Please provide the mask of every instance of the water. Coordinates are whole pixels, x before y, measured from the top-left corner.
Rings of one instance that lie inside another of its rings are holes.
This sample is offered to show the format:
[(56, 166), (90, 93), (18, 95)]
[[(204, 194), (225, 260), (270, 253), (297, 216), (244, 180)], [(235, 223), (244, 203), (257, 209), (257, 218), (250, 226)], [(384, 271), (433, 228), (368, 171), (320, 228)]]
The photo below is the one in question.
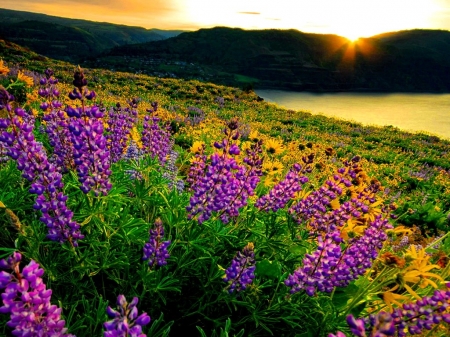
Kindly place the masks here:
[(359, 122), (363, 124), (383, 126), (391, 125), (406, 131), (415, 132), (421, 131), (450, 139), (450, 94), (429, 94), (397, 93), (393, 94), (355, 93), (331, 93), (321, 94), (302, 92), (294, 92), (278, 90), (256, 90), (256, 94), (269, 102), (273, 102), (288, 109), (308, 111), (314, 114), (320, 114), (331, 117)]

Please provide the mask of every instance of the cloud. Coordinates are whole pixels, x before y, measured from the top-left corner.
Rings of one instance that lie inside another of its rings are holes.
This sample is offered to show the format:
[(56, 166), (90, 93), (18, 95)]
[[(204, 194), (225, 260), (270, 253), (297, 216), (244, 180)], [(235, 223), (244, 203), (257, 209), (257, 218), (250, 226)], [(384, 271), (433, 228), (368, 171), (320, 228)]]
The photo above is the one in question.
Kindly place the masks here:
[(259, 15), (262, 13), (258, 12), (238, 12), (238, 14), (254, 15)]
[(136, 26), (141, 26), (149, 28), (164, 28), (169, 29), (183, 25), (182, 14), (182, 8), (179, 3), (182, 0), (78, 0), (40, 0), (36, 1), (32, 0), (3, 0), (1, 7), (10, 9), (33, 12), (69, 18), (108, 22)]
[(32, 0), (2, 0), (2, 6), (9, 7), (26, 8), (32, 9), (38, 7), (51, 9), (52, 8), (65, 8), (74, 12), (72, 13), (82, 12), (83, 7), (98, 7), (105, 11), (123, 11), (127, 13), (134, 12), (138, 14), (139, 12), (151, 10), (158, 12), (177, 10), (173, 0), (153, 0), (149, 1), (143, 0), (68, 0), (40, 0), (36, 1)]

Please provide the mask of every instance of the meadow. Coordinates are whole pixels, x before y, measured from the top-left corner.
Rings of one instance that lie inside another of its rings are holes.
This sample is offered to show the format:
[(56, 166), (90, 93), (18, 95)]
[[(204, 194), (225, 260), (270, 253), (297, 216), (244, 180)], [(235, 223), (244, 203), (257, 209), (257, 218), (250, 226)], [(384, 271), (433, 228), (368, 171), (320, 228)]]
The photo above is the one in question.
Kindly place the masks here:
[(195, 81), (149, 77), (145, 75), (81, 68), (67, 63), (50, 60), (1, 42), (4, 48), (0, 68), (0, 290), (3, 299), (0, 309), (0, 335), (11, 336), (222, 336), (449, 336), (450, 170), (449, 142), (432, 135), (407, 133), (393, 127), (379, 128), (281, 108), (263, 101), (252, 91)]

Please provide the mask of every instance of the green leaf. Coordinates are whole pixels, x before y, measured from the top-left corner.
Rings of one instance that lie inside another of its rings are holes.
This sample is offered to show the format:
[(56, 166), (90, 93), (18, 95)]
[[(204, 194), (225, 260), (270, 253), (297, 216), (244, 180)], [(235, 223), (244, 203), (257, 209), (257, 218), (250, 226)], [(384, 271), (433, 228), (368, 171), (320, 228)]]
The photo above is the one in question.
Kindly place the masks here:
[(347, 305), (348, 301), (352, 299), (358, 294), (359, 288), (355, 283), (351, 283), (350, 285), (345, 288), (336, 288), (335, 293), (334, 291), (333, 299), (332, 301), (335, 306), (337, 309), (341, 309), (345, 307)]
[(265, 276), (271, 278), (278, 279), (281, 275), (281, 267), (279, 262), (277, 261), (270, 261), (266, 259), (261, 261), (257, 262), (256, 267), (256, 273), (260, 276)]
[(306, 254), (307, 250), (306, 247), (300, 246), (291, 246), (290, 248), (289, 246), (289, 251), (294, 254), (298, 255), (302, 255)]
[(3, 252), (1, 253), (0, 254), (0, 259), (2, 259), (10, 256), (17, 250), (13, 248), (9, 249), (11, 248), (6, 248), (0, 247), (0, 252)]
[(197, 326), (196, 327), (199, 332), (200, 332), (201, 336), (202, 337), (207, 337), (206, 333), (204, 331), (201, 327)]
[(171, 321), (165, 324), (163, 324), (164, 320), (164, 316), (162, 312), (160, 316), (158, 319), (154, 320), (152, 318), (152, 323), (147, 335), (149, 336), (156, 337), (164, 337), (169, 336), (171, 326), (173, 325), (174, 321)]

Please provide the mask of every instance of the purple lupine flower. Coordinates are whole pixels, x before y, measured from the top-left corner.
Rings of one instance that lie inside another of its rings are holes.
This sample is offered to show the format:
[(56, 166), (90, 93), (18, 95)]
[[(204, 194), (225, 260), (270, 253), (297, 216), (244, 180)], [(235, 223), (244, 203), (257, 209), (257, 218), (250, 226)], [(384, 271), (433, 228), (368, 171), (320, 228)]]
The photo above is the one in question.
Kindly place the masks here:
[(185, 119), (185, 123), (192, 125), (190, 126), (195, 126), (199, 124), (205, 120), (206, 116), (205, 112), (201, 109), (197, 107), (191, 106), (189, 107), (188, 108), (188, 115)]
[[(347, 322), (354, 336), (363, 337), (370, 337), (393, 336), (403, 337), (407, 335), (423, 335), (427, 329), (432, 331), (433, 327), (443, 322), (450, 323), (450, 313), (447, 312), (450, 305), (450, 283), (446, 283), (447, 290), (435, 290), (434, 294), (430, 296), (426, 296), (412, 303), (403, 304), (401, 308), (394, 309), (392, 313), (382, 311), (376, 314), (373, 314), (366, 318), (355, 319), (352, 314), (347, 316)], [(342, 332), (338, 336), (345, 336)], [(329, 334), (330, 337), (335, 335)]]
[(251, 126), (248, 124), (246, 124), (242, 123), (241, 125), (240, 123), (238, 130), (241, 136), (241, 139), (248, 140), (248, 138), (251, 132)]
[(112, 187), (109, 178), (111, 174), (110, 165), (110, 153), (107, 144), (106, 138), (103, 134), (103, 121), (104, 109), (97, 106), (85, 106), (85, 99), (91, 100), (96, 96), (94, 91), (89, 92), (86, 87), (87, 83), (82, 70), (79, 68), (75, 71), (73, 84), (76, 88), (68, 95), (71, 100), (81, 99), (81, 107), (76, 107), (66, 106), (66, 113), (70, 117), (69, 126), (70, 135), (73, 151), (74, 163), (76, 167), (79, 181), (82, 184), (80, 188), (86, 194), (93, 189), (95, 196), (101, 194), (106, 195)]
[(268, 194), (261, 197), (256, 201), (255, 206), (260, 210), (276, 212), (277, 210), (285, 207), (289, 200), (291, 200), (295, 195), (295, 193), (301, 190), (301, 185), (305, 184), (308, 180), (308, 178), (304, 176), (300, 176), (302, 169), (301, 165), (297, 164), (294, 164), (293, 168), (289, 171), (285, 178), (273, 187)]
[[(234, 198), (235, 194), (239, 187), (239, 183), (235, 176), (235, 172), (241, 168), (233, 158), (224, 156), (215, 153), (210, 156), (211, 163), (207, 166), (205, 175), (196, 184), (193, 196), (190, 199), (190, 203), (186, 208), (189, 213), (188, 216), (191, 220), (194, 216), (198, 215), (198, 222), (202, 223), (210, 218), (213, 212), (220, 212), (226, 209)], [(228, 220), (223, 217), (222, 222)]]
[(363, 319), (357, 319), (352, 316), (354, 315), (348, 315), (346, 319), (347, 323), (349, 326), (352, 333), (356, 336), (360, 337), (364, 337), (366, 336), (365, 331), (365, 324)]
[[(0, 166), (3, 163), (7, 162), (10, 159), (7, 154), (7, 147), (5, 143), (1, 141), (0, 142)], [(2, 129), (0, 126), (0, 130)]]
[(160, 164), (163, 165), (165, 164), (166, 158), (170, 151), (173, 146), (173, 143), (170, 138), (170, 127), (169, 125), (164, 128), (159, 125), (160, 119), (154, 115), (157, 110), (157, 102), (152, 103), (153, 109), (147, 110), (152, 116), (147, 115), (144, 117), (142, 137), (141, 138), (144, 153), (149, 154), (153, 158), (157, 158)]
[(408, 247), (410, 245), (409, 238), (407, 235), (404, 235), (400, 241), (398, 245), (393, 245), (392, 247), (393, 251), (399, 251), (403, 249), (404, 248)]
[(202, 145), (199, 152), (195, 154), (194, 158), (190, 167), (186, 181), (189, 185), (189, 191), (193, 191), (196, 189), (196, 185), (201, 181), (205, 174), (205, 172), (207, 157), (204, 153), (205, 149), (205, 145)]
[[(341, 174), (344, 172), (333, 175), (333, 179), (327, 180), (323, 186), (313, 192), (305, 198), (301, 200), (290, 208), (289, 212), (299, 224), (305, 221), (317, 219), (321, 219), (328, 211), (327, 207), (330, 205), (331, 201), (336, 199), (342, 195), (343, 191), (343, 186), (349, 187), (352, 185), (351, 181)], [(319, 231), (324, 230), (320, 223), (312, 229)]]
[(146, 334), (142, 333), (142, 327), (150, 323), (151, 319), (145, 312), (138, 316), (137, 304), (139, 300), (135, 296), (133, 300), (128, 304), (124, 295), (119, 295), (117, 299), (117, 311), (108, 306), (106, 310), (107, 314), (112, 320), (105, 322), (104, 325), (105, 330), (104, 337), (146, 337)]
[(223, 108), (225, 104), (225, 99), (222, 97), (219, 96), (215, 98), (214, 101), (214, 102), (218, 104), (219, 109)]
[(246, 289), (248, 285), (252, 283), (255, 276), (254, 273), (256, 268), (255, 264), (254, 247), (253, 243), (248, 243), (241, 252), (237, 252), (236, 256), (233, 259), (229, 268), (227, 268), (225, 272), (226, 274), (223, 280), (229, 283), (226, 289), (227, 289), (230, 294), (235, 291), (240, 292)]
[(70, 118), (69, 129), (73, 146), (73, 150), (74, 162), (76, 166), (79, 180), (82, 185), (80, 188), (84, 193), (88, 193), (92, 189), (96, 195), (102, 194), (106, 195), (112, 186), (109, 179), (111, 173), (109, 159), (109, 152), (103, 132), (103, 123), (102, 121), (103, 113), (97, 105), (90, 107), (86, 107), (74, 108), (68, 107), (66, 111)]
[(131, 131), (137, 121), (138, 112), (137, 111), (138, 99), (133, 99), (128, 102), (129, 107), (122, 109), (118, 102), (115, 107), (111, 109), (108, 115), (108, 126), (106, 129), (107, 134), (106, 136), (108, 145), (110, 152), (111, 162), (114, 163), (121, 159), (126, 148)]
[(41, 211), (42, 215), (40, 219), (48, 228), (49, 231), (47, 236), (50, 240), (57, 241), (61, 243), (68, 241), (74, 246), (78, 246), (78, 241), (84, 237), (80, 231), (80, 225), (72, 220), (73, 214), (66, 206), (67, 197), (62, 193), (63, 185), (61, 173), (57, 169), (55, 165), (48, 160), (46, 151), (42, 144), (36, 141), (33, 133), (34, 125), (34, 118), (21, 109), (16, 108), (14, 117), (10, 112), (9, 119), (0, 119), (0, 129), (6, 129), (0, 135), (0, 141), (7, 145), (7, 154), (17, 162), (17, 168), (22, 171), (22, 177), (31, 182), (30, 193), (38, 195), (33, 208)]
[[(246, 166), (242, 165), (238, 165), (234, 157), (240, 153), (240, 149), (234, 142), (240, 137), (237, 131), (238, 125), (236, 120), (232, 120), (224, 130), (226, 136), (221, 143), (214, 143), (216, 149), (221, 150), (222, 153), (215, 153), (210, 156), (210, 161), (209, 165), (201, 161), (206, 159), (204, 155), (199, 155), (194, 162), (194, 167), (190, 172), (188, 182), (192, 181), (191, 188), (194, 192), (193, 196), (190, 199), (190, 203), (186, 208), (189, 213), (188, 216), (191, 219), (198, 215), (198, 222), (201, 223), (209, 219), (213, 212), (219, 212), (218, 216), (223, 223), (228, 223), (230, 219), (238, 216), (240, 208), (247, 205), (248, 197), (254, 194), (254, 191), (262, 174), (261, 170), (262, 160), (260, 157), (261, 151), (261, 143), (253, 144), (252, 148), (247, 151), (247, 157), (243, 159)], [(200, 170), (205, 167), (203, 172)]]
[(343, 245), (344, 242), (340, 235), (340, 230), (337, 229), (331, 232), (325, 234), (324, 238), (318, 236), (318, 249), (311, 254), (306, 254), (303, 262), (303, 266), (299, 268), (285, 280), (285, 285), (291, 288), (290, 292), (295, 293), (304, 289), (308, 295), (312, 296), (318, 291), (331, 293), (334, 287), (345, 287), (371, 267), (373, 261), (377, 258), (379, 250), (382, 248), (383, 242), (387, 240), (386, 230), (392, 228), (387, 219), (379, 215), (375, 220), (371, 222), (361, 237), (353, 238), (349, 239), (344, 249)]
[(141, 181), (143, 178), (142, 173), (134, 169), (129, 169), (131, 170), (125, 170), (124, 173), (128, 175), (131, 180), (136, 180)]
[(38, 91), (38, 95), (45, 99), (41, 104), (40, 107), (43, 111), (50, 109), (58, 109), (63, 105), (58, 99), (60, 93), (57, 87), (58, 79), (54, 77), (54, 72), (49, 67), (44, 73), (46, 77), (42, 77), (39, 81), (39, 85), (40, 87)]
[(177, 177), (178, 171), (178, 169), (176, 165), (176, 161), (178, 157), (179, 153), (173, 150), (169, 153), (167, 161), (164, 167), (163, 178), (167, 179), (168, 181), (168, 185), (169, 189), (171, 189), (175, 187), (178, 192), (180, 193), (183, 191), (184, 187), (184, 181), (181, 179)]
[(356, 178), (356, 174), (361, 170), (358, 165), (359, 157), (354, 157), (351, 162), (344, 162), (345, 167), (339, 169), (332, 179), (326, 181), (324, 185), (290, 208), (289, 212), (298, 223), (308, 222), (308, 226), (311, 231), (311, 235), (315, 236), (330, 232), (345, 225), (346, 222), (352, 217), (358, 218), (361, 215), (368, 212), (369, 208), (368, 204), (372, 204), (376, 202), (375, 194), (381, 190), (381, 186), (376, 180), (357, 193), (357, 196), (345, 202), (337, 209), (331, 211), (331, 202), (342, 196), (343, 192), (343, 187), (348, 187), (352, 186), (351, 180)]
[(14, 96), (7, 91), (4, 87), (0, 85), (0, 110), (5, 109), (6, 109), (8, 113), (12, 111), (12, 107), (11, 103), (15, 100)]
[[(247, 165), (242, 167), (235, 173), (239, 184), (239, 188), (236, 192), (236, 195), (229, 206), (221, 213), (233, 217), (237, 217), (239, 214), (239, 209), (246, 206), (248, 202), (248, 198), (253, 195), (262, 175), (262, 166), (263, 160), (261, 156), (262, 150), (262, 141), (258, 141), (250, 146), (250, 148), (246, 150), (246, 157), (244, 157), (243, 162)], [(240, 135), (240, 134), (237, 130), (237, 134)]]
[(49, 160), (54, 162), (59, 171), (63, 172), (65, 170), (74, 167), (73, 160), (72, 145), (70, 141), (70, 136), (68, 128), (68, 118), (61, 108), (62, 104), (58, 99), (60, 93), (57, 87), (58, 79), (54, 78), (52, 69), (47, 69), (45, 72), (45, 77), (40, 79), (40, 87), (38, 94), (45, 99), (41, 104), (40, 107), (44, 112), (49, 111), (48, 113), (44, 114), (43, 119), (46, 123), (45, 132), (47, 133), (50, 145), (53, 147), (53, 152)]
[(51, 304), (52, 289), (47, 289), (42, 279), (44, 270), (33, 260), (20, 271), (20, 264), (22, 257), (20, 253), (16, 252), (7, 259), (0, 260), (0, 269), (4, 269), (0, 272), (0, 289), (4, 289), (2, 296), (2, 300), (3, 306), (0, 307), (0, 313), (6, 314), (10, 314), (10, 319), (7, 323), (7, 326), (13, 329), (12, 334), (16, 336), (49, 336), (76, 337), (67, 333), (67, 328), (64, 328), (65, 321), (61, 319), (61, 308)]
[(54, 162), (57, 168), (61, 171), (63, 171), (74, 167), (73, 156), (73, 148), (70, 139), (71, 139), (69, 129), (69, 121), (63, 110), (55, 108), (43, 116), (43, 118), (46, 122), (45, 132), (47, 133), (50, 145), (53, 147), (53, 153), (50, 160)]
[(136, 143), (132, 140), (128, 146), (125, 155), (122, 157), (127, 161), (132, 161), (130, 160), (138, 161), (142, 156), (141, 150), (138, 147)]
[(144, 246), (143, 251), (144, 253), (143, 260), (148, 260), (148, 264), (151, 268), (156, 265), (158, 266), (162, 266), (167, 264), (167, 260), (170, 256), (167, 249), (171, 242), (172, 241), (163, 241), (164, 237), (164, 230), (161, 219), (157, 218), (155, 222), (153, 229), (150, 229), (149, 234), (150, 232), (149, 240)]

